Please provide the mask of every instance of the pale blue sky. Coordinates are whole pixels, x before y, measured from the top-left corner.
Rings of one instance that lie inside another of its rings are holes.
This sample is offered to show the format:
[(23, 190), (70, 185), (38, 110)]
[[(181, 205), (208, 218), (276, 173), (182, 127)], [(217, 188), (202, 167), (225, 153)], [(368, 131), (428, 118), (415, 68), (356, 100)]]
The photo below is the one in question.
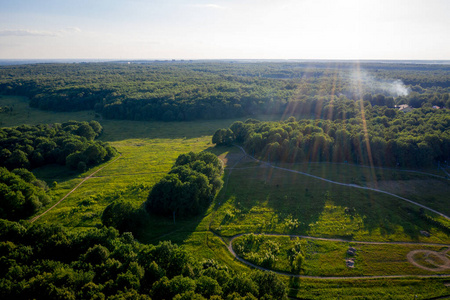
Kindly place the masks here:
[(51, 58), (124, 59), (318, 59), (450, 59), (450, 0), (350, 0), (346, 1), (330, 0), (212, 0), (206, 1), (158, 0), (0, 0), (0, 59), (47, 59)]

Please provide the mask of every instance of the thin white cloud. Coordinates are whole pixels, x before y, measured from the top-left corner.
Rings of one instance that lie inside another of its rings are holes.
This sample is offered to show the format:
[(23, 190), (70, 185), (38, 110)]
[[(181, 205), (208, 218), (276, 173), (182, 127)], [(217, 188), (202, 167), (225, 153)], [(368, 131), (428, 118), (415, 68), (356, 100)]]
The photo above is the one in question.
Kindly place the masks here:
[(0, 36), (57, 36), (58, 34), (54, 32), (47, 31), (27, 30), (17, 29), (19, 30), (0, 30)]
[(26, 37), (61, 37), (65, 35), (80, 33), (81, 31), (82, 30), (77, 27), (68, 27), (63, 29), (55, 31), (32, 30), (26, 29), (3, 30), (0, 30), (0, 36), (5, 36)]
[(61, 32), (68, 33), (80, 33), (81, 31), (81, 29), (77, 27), (68, 27), (62, 30), (61, 31)]
[(204, 8), (219, 9), (225, 9), (226, 7), (220, 5), (214, 4), (194, 4), (189, 6), (200, 8)]

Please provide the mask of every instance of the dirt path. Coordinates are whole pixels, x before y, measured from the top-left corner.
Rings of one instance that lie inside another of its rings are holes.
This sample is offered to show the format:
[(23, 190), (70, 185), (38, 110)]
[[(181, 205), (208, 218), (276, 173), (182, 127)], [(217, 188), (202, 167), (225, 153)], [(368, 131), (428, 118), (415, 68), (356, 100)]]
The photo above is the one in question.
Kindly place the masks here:
[[(361, 244), (387, 245), (409, 245), (432, 246), (445, 246), (450, 247), (449, 244), (432, 243), (400, 242), (387, 242), (365, 241), (357, 241), (341, 239), (331, 238), (325, 238), (308, 236), (300, 235), (289, 235), (285, 234), (269, 233), (259, 234), (253, 233), (254, 235), (275, 236), (282, 236), (292, 238), (299, 238), (317, 240), (326, 241), (341, 242)], [(247, 235), (250, 233), (245, 233), (241, 234), (238, 234), (230, 238), (230, 243), (235, 239), (241, 236)]]
[[(330, 279), (336, 280), (343, 279), (366, 279), (389, 278), (401, 278), (410, 277), (421, 278), (444, 277), (450, 277), (450, 274), (438, 275), (389, 275), (367, 276), (320, 276), (298, 275), (280, 271), (276, 271), (259, 266), (247, 261), (236, 254), (232, 246), (233, 240), (241, 236), (246, 235), (249, 233), (234, 235), (236, 236), (231, 237), (228, 243), (220, 236), (214, 232), (213, 234), (220, 238), (224, 243), (227, 248), (234, 258), (244, 264), (259, 270), (268, 271), (273, 272), (280, 275), (288, 276), (298, 278), (321, 279), (329, 280)], [(319, 240), (330, 241), (348, 242), (366, 244), (390, 244), (394, 245), (403, 244), (423, 245), (434, 246), (448, 246), (450, 245), (436, 244), (420, 243), (398, 242), (374, 242), (352, 241), (345, 240), (339, 239), (331, 239), (314, 237), (297, 235), (269, 234), (264, 234), (267, 236), (279, 236), (296, 237)]]
[(450, 178), (450, 174), (443, 168), (441, 168), (442, 171), (447, 174), (448, 178)]
[(40, 215), (36, 216), (30, 220), (31, 223), (35, 222), (38, 219), (47, 213), (55, 207), (61, 202), (64, 200), (77, 189), (87, 180), (91, 178), (97, 173), (114, 162), (122, 156), (122, 154), (119, 154), (119, 156), (115, 158), (115, 159), (104, 166), (100, 168), (86, 177), (68, 193), (62, 198), (52, 206)]
[[(440, 252), (433, 251), (429, 250), (413, 250), (407, 254), (407, 258), (410, 263), (422, 269), (435, 272), (441, 271), (445, 271), (450, 269), (450, 260), (448, 256), (447, 256), (450, 251), (450, 247)], [(416, 261), (417, 260), (413, 257), (417, 254), (423, 254), (425, 257), (425, 262), (426, 262), (436, 267), (434, 268), (428, 267), (423, 265)], [(441, 260), (441, 265), (434, 260), (429, 257), (434, 256)]]
[[(281, 275), (299, 278), (322, 279), (332, 279), (336, 280), (343, 279), (366, 279), (389, 278), (401, 278), (410, 277), (421, 278), (444, 277), (450, 277), (450, 274), (438, 275), (390, 275), (368, 276), (355, 276), (351, 277), (347, 276), (340, 277), (336, 276), (317, 276), (297, 275), (285, 272), (276, 271), (259, 266), (247, 261), (236, 254), (232, 246), (233, 240), (239, 237), (250, 233), (239, 234), (231, 237), (228, 243), (219, 235), (210, 228), (212, 220), (209, 225), (209, 230), (223, 241), (228, 250), (235, 259), (253, 268), (265, 271), (270, 271)], [(299, 171), (294, 170), (281, 167), (275, 166), (268, 162), (262, 161), (246, 153), (246, 152), (241, 146), (235, 145), (237, 147), (243, 152), (243, 157), (236, 162), (230, 169), (227, 179), (228, 183), (229, 176), (239, 161), (241, 161), (244, 157), (248, 157), (268, 167), (312, 177), (320, 180), (344, 186), (375, 191), (376, 192), (387, 194), (428, 210), (448, 219), (450, 218), (444, 214), (418, 203), (389, 192), (373, 188), (360, 186), (355, 184), (348, 184), (334, 181), (324, 178)], [(344, 242), (360, 244), (377, 244), (400, 245), (443, 246), (450, 247), (450, 245), (445, 244), (429, 243), (399, 242), (375, 242), (351, 241), (342, 239), (324, 238), (299, 235), (269, 234), (264, 234), (267, 236), (286, 236), (292, 238), (298, 237), (301, 238), (319, 240), (325, 241)], [(413, 250), (407, 257), (408, 261), (419, 267), (424, 267), (417, 264), (412, 257), (415, 253)], [(450, 260), (446, 257), (448, 250), (443, 254), (439, 254), (444, 256), (439, 256), (444, 262), (448, 262), (444, 258), (448, 260), (449, 268), (450, 266)], [(407, 170), (410, 172), (420, 173), (437, 177), (443, 177), (436, 175), (417, 171)], [(435, 254), (435, 251), (421, 250), (414, 250), (417, 251), (424, 251), (430, 254)], [(447, 264), (444, 265), (443, 270), (447, 270)], [(441, 271), (439, 270), (433, 269), (432, 271)]]
[[(226, 168), (229, 170), (229, 173), (228, 173), (225, 185), (225, 190), (223, 191), (226, 191), (228, 186), (229, 179), (232, 172), (235, 167), (240, 161), (246, 157), (245, 153), (244, 151), (244, 155), (237, 160), (230, 168)], [(222, 163), (223, 165), (223, 160)]]
[(260, 160), (246, 153), (246, 152), (241, 146), (235, 145), (236, 147), (240, 148), (243, 153), (247, 156), (258, 162), (265, 164), (273, 168), (285, 171), (299, 174), (303, 175), (324, 181), (335, 184), (350, 187), (378, 192), (386, 194), (392, 196), (420, 207), (439, 215), (445, 218), (450, 220), (450, 217), (444, 214), (433, 209), (416, 202), (408, 199), (389, 192), (373, 188), (361, 186), (354, 184), (348, 184), (334, 181), (324, 178), (299, 171), (281, 167), (275, 166), (271, 163)]

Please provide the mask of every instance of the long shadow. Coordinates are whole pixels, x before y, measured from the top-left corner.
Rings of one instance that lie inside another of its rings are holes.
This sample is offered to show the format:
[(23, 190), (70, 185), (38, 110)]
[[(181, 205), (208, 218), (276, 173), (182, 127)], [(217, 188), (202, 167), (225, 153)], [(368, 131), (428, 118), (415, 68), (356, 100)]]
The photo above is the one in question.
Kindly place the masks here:
[[(402, 232), (412, 240), (417, 241), (421, 236), (421, 231), (425, 230), (429, 232), (439, 228), (434, 224), (418, 218), (410, 210), (419, 210), (415, 206), (399, 200), (391, 196), (371, 191), (342, 186), (325, 182), (299, 174), (292, 173), (267, 167), (241, 170), (235, 169), (230, 177), (228, 187), (219, 194), (215, 208), (219, 210), (225, 201), (231, 201), (232, 212), (222, 212), (222, 219), (214, 223), (215, 228), (234, 224), (249, 225), (256, 232), (272, 232), (277, 225), (277, 232), (283, 227), (283, 221), (290, 217), (293, 221), (297, 220), (299, 224), (294, 225), (292, 229), (285, 229), (284, 233), (307, 234), (311, 224), (315, 224), (325, 211), (325, 205), (331, 202), (337, 209), (345, 207), (345, 215), (340, 217), (352, 219), (357, 216), (362, 218), (362, 224), (356, 226), (353, 233), (329, 236), (352, 240), (354, 234), (361, 229), (369, 231), (369, 233), (378, 232), (381, 236), (388, 237)], [(251, 219), (261, 222), (260, 226), (255, 226)], [(265, 212), (261, 207), (266, 209), (267, 216), (263, 216)], [(327, 208), (328, 212), (332, 213), (333, 209)], [(243, 225), (242, 234), (246, 229)]]
[(212, 136), (216, 130), (223, 128), (229, 128), (232, 123), (236, 121), (244, 121), (250, 118), (255, 118), (262, 121), (279, 120), (287, 117), (279, 114), (268, 114), (266, 115), (245, 116), (236, 118), (224, 119), (201, 120), (177, 122), (149, 121), (112, 120), (105, 119), (98, 120), (104, 129), (103, 133), (99, 140), (106, 141), (117, 141), (129, 139), (190, 139), (208, 136)]
[(118, 141), (129, 139), (190, 139), (213, 135), (217, 129), (223, 128), (227, 128), (235, 121), (242, 121), (247, 118), (243, 117), (242, 118), (214, 120), (201, 120), (185, 122), (172, 122), (150, 121), (107, 120), (101, 120), (100, 123), (103, 127), (103, 135), (98, 139), (109, 142)]
[[(193, 216), (180, 217), (176, 219), (175, 224), (172, 217), (167, 217), (155, 215), (150, 215), (151, 221), (147, 228), (146, 228), (141, 231), (139, 240), (144, 243), (150, 243), (155, 244), (160, 241), (171, 240), (173, 243), (182, 244), (191, 237), (192, 233), (199, 231), (198, 227), (201, 222), (212, 213), (215, 213), (206, 207), (200, 214)], [(218, 156), (220, 156), (229, 151), (235, 148), (228, 146), (216, 146), (214, 147), (210, 147), (204, 150), (213, 153)], [(200, 231), (208, 230), (206, 227)], [(214, 205), (214, 200), (212, 205)]]
[[(215, 223), (216, 226), (231, 225), (234, 223), (243, 224), (251, 224), (256, 232), (272, 232), (279, 229), (287, 219), (292, 219), (293, 223), (297, 218), (297, 223), (294, 230), (289, 230), (285, 233), (291, 233), (295, 232), (304, 234), (308, 228), (309, 224), (315, 223), (319, 219), (321, 211), (325, 204), (325, 199), (312, 192), (308, 185), (297, 184), (298, 176), (286, 177), (279, 176), (278, 172), (270, 168), (258, 167), (253, 168), (249, 166), (249, 169), (234, 169), (232, 174), (229, 179), (227, 188), (220, 193), (217, 198), (215, 209), (219, 209), (226, 201), (230, 201), (234, 210), (226, 214), (223, 219)], [(251, 219), (260, 222), (256, 225)]]
[(190, 237), (192, 233), (196, 231), (197, 227), (206, 215), (206, 210), (196, 216), (186, 217), (180, 218), (174, 223), (172, 218), (170, 217), (159, 216), (151, 214), (149, 216), (151, 219), (151, 223), (139, 233), (139, 241), (143, 243), (156, 244), (160, 241), (164, 241), (169, 240), (180, 245)]
[[(52, 164), (33, 169), (32, 171), (38, 179), (43, 180), (49, 185), (54, 181), (61, 183), (72, 180), (72, 179), (79, 178), (82, 173), (72, 170), (68, 167), (56, 164)], [(89, 172), (93, 169), (89, 169), (88, 172)]]

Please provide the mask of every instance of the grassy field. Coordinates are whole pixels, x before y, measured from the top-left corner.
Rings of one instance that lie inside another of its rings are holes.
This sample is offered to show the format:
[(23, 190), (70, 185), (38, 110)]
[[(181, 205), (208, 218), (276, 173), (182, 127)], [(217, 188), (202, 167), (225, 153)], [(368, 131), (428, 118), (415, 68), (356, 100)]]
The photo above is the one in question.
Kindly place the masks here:
[(449, 280), (441, 278), (421, 279), (417, 278), (397, 279), (393, 278), (386, 279), (348, 280), (317, 280), (292, 278), (288, 281), (291, 287), (289, 296), (301, 299), (406, 299), (431, 299), (435, 297), (446, 296), (448, 297), (449, 293), (447, 285)]
[[(288, 236), (271, 236), (257, 235), (251, 236), (245, 235), (234, 239), (233, 244), (235, 249), (241, 249), (244, 258), (257, 265), (264, 266), (264, 257), (276, 252), (276, 260), (270, 265), (269, 269), (296, 274), (312, 276), (345, 276), (349, 277), (356, 276), (399, 275), (450, 274), (450, 268), (444, 271), (436, 272), (424, 270), (409, 263), (406, 255), (413, 250), (429, 250), (438, 252), (449, 247), (440, 246), (376, 244), (367, 244), (292, 238)], [(298, 270), (292, 262), (297, 252), (293, 251), (297, 246), (305, 259)], [(346, 259), (353, 259), (355, 263), (353, 269), (346, 266)], [(348, 254), (347, 250), (353, 247), (357, 250), (355, 255)], [(428, 266), (428, 262), (420, 261), (424, 266)]]
[[(242, 233), (283, 233), (296, 234), (320, 237), (333, 237), (363, 241), (404, 241), (450, 243), (449, 236), (436, 227), (418, 219), (409, 213), (408, 209), (418, 210), (413, 205), (388, 195), (376, 192), (338, 185), (302, 175), (271, 168), (262, 164), (258, 165), (252, 162), (243, 162), (236, 165), (229, 178), (227, 186), (223, 189), (217, 200), (217, 211), (215, 217), (211, 223), (211, 228), (225, 236), (231, 236)], [(431, 233), (431, 237), (426, 237), (420, 234), (421, 229)]]
[[(78, 189), (55, 208), (36, 222), (54, 222), (73, 227), (90, 227), (100, 223), (100, 215), (104, 208), (113, 200), (121, 198), (130, 200), (137, 206), (146, 200), (150, 188), (164, 176), (170, 169), (178, 155), (191, 151), (197, 152), (212, 148), (211, 137), (215, 130), (222, 127), (227, 127), (236, 120), (219, 120), (188, 122), (148, 122), (105, 120), (95, 119), (102, 124), (104, 130), (100, 140), (108, 142), (116, 148), (122, 155), (116, 162), (107, 166), (94, 177), (88, 180)], [(64, 113), (42, 111), (29, 107), (27, 97), (1, 96), (0, 105), (14, 106), (12, 114), (5, 114), (0, 117), (2, 126), (17, 126), (23, 124), (32, 124), (65, 122), (70, 120), (87, 121), (95, 118), (93, 111), (72, 112)], [(50, 184), (57, 181), (56, 187), (51, 189), (51, 194), (54, 203), (59, 200), (81, 181), (85, 177), (107, 163), (81, 174), (75, 173), (67, 168), (55, 165), (47, 166), (33, 170), (37, 177), (44, 180)], [(39, 213), (43, 212), (47, 208), (43, 208)]]
[(450, 181), (445, 178), (441, 178), (446, 175), (442, 170), (434, 169), (421, 170), (422, 173), (400, 169), (388, 169), (373, 167), (373, 168), (348, 164), (314, 163), (310, 164), (277, 164), (279, 166), (307, 173), (324, 178), (343, 183), (354, 184), (384, 190), (412, 200), (434, 209), (450, 216), (450, 207), (448, 204), (448, 195), (450, 195)]
[[(449, 237), (440, 230), (409, 215), (405, 208), (407, 204), (389, 196), (377, 193), (341, 187), (303, 176), (263, 167), (249, 161), (240, 161), (241, 154), (239, 149), (231, 147), (212, 147), (211, 136), (216, 129), (228, 127), (234, 120), (220, 120), (189, 122), (145, 122), (102, 120), (89, 111), (70, 113), (47, 112), (29, 108), (25, 97), (2, 96), (0, 100), (0, 105), (14, 105), (13, 113), (0, 116), (1, 126), (62, 122), (70, 120), (98, 120), (104, 128), (101, 140), (111, 143), (121, 153), (121, 157), (88, 180), (77, 190), (50, 212), (36, 221), (62, 224), (82, 230), (100, 223), (101, 212), (112, 201), (120, 198), (130, 200), (138, 207), (145, 200), (151, 187), (168, 171), (179, 154), (191, 151), (211, 151), (222, 158), (228, 168), (232, 166), (245, 169), (227, 169), (224, 175), (224, 187), (209, 209), (202, 215), (189, 219), (179, 219), (175, 225), (171, 219), (152, 216), (148, 227), (142, 230), (141, 242), (156, 243), (161, 240), (171, 240), (181, 245), (201, 259), (213, 258), (240, 272), (249, 271), (248, 267), (234, 259), (221, 239), (211, 232), (210, 228), (221, 234), (224, 239), (237, 233), (272, 232), (344, 238), (358, 240), (442, 242), (449, 243)], [(290, 287), (290, 297), (331, 299), (339, 296), (350, 298), (396, 298), (412, 299), (416, 294), (420, 298), (429, 298), (449, 294), (445, 279), (426, 279), (422, 278), (363, 280), (319, 280), (282, 277)], [(381, 176), (369, 177), (366, 169), (352, 166), (347, 170), (321, 165), (308, 167), (313, 174), (344, 182), (355, 179), (361, 184), (373, 184), (375, 177), (379, 185), (384, 181), (416, 181), (429, 180), (419, 175), (389, 175), (384, 170)], [(82, 179), (102, 166), (98, 166), (81, 175), (59, 166), (47, 166), (33, 171), (38, 177), (50, 183), (58, 182), (50, 191), (54, 203), (77, 185)], [(315, 261), (310, 259), (310, 270), (315, 273), (314, 264), (318, 265), (320, 260), (339, 258), (330, 270), (322, 270), (323, 274), (337, 272), (335, 267), (342, 262), (342, 253), (331, 251)], [(426, 193), (436, 198), (437, 207), (445, 209), (445, 191), (437, 191), (430, 186)], [(363, 262), (371, 262), (372, 257), (376, 260), (376, 253), (385, 254), (389, 249), (370, 249), (373, 256), (364, 256)], [(335, 245), (326, 243), (316, 246), (323, 250), (329, 248), (345, 249), (345, 243)], [(364, 272), (381, 273), (383, 270), (364, 266)], [(397, 262), (390, 262), (386, 272), (393, 272)], [(429, 238), (420, 235), (420, 230), (426, 230), (432, 234)], [(393, 248), (395, 252), (403, 255), (405, 250)], [(420, 190), (414, 190), (414, 193), (426, 191), (425, 186)], [(268, 119), (277, 118), (261, 116)]]
[[(120, 198), (133, 201), (137, 206), (145, 201), (151, 186), (161, 179), (170, 169), (176, 158), (179, 154), (191, 151), (202, 151), (210, 147), (210, 137), (199, 137), (188, 139), (181, 138), (175, 139), (166, 139), (136, 138), (110, 142), (122, 155), (117, 161), (109, 165), (83, 184), (80, 188), (56, 208), (40, 219), (40, 221), (58, 222), (72, 226), (92, 226), (100, 222), (99, 216), (105, 207), (112, 201)], [(75, 185), (79, 178), (69, 179), (58, 183), (57, 187), (51, 191), (57, 200)], [(36, 175), (52, 183), (54, 179), (54, 173), (55, 166), (38, 169)], [(120, 132), (120, 125), (111, 124), (109, 127), (105, 126), (105, 131), (111, 130), (111, 125), (118, 126), (114, 129)], [(88, 200), (90, 205), (80, 205)], [(124, 124), (122, 125), (135, 126), (139, 124)], [(89, 170), (83, 177), (94, 170)]]

